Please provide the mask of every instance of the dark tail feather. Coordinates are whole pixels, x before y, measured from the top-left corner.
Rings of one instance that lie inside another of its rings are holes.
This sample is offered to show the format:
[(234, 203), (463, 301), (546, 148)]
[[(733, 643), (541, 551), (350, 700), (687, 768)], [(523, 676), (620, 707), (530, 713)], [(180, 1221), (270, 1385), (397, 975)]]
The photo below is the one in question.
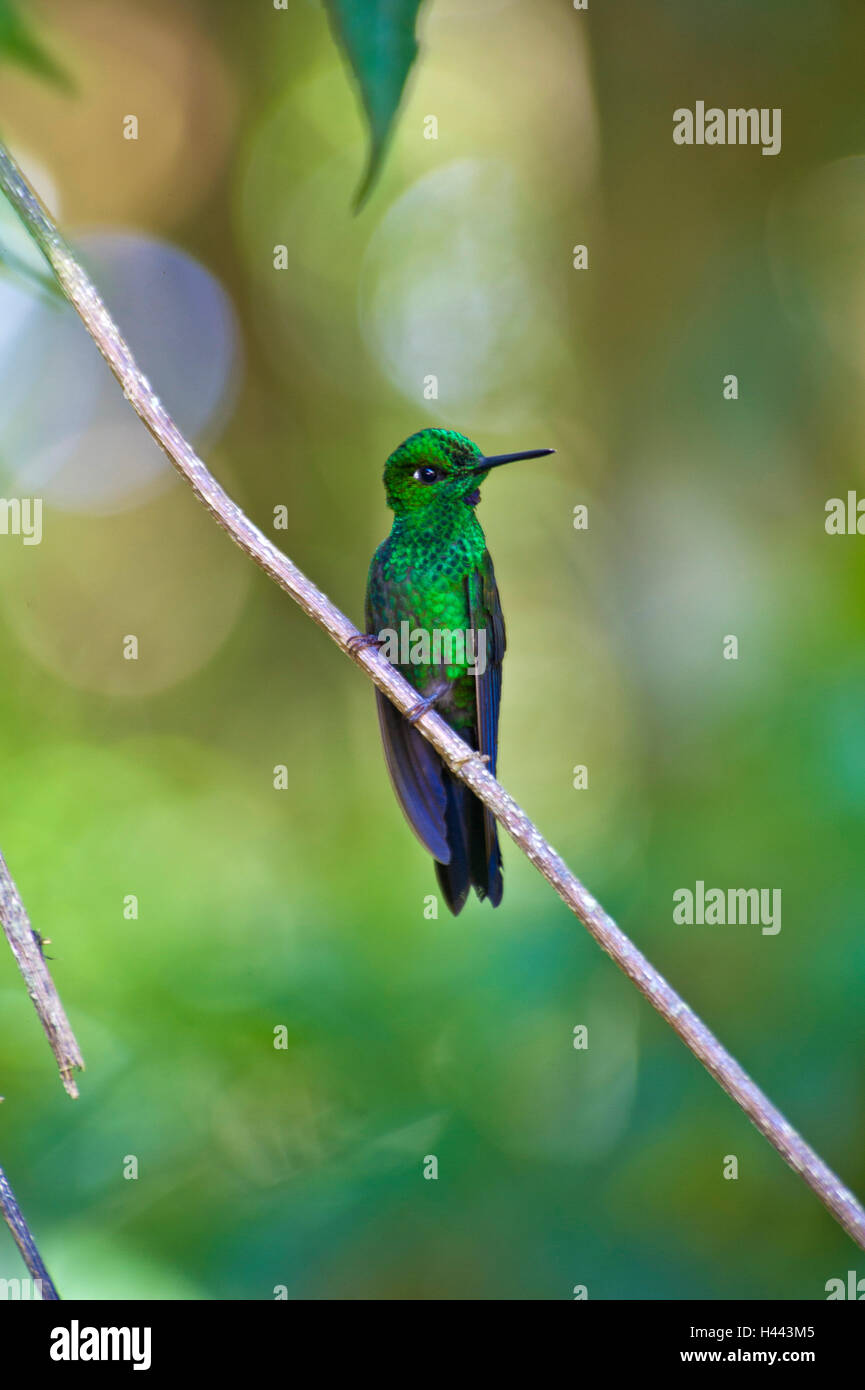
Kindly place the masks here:
[(450, 775), (442, 764), (442, 778), (446, 794), (445, 835), (450, 852), (450, 861), (446, 864), (436, 861), (435, 868), (438, 881), (448, 907), (455, 916), (462, 910), (471, 886), (471, 875), (466, 821), (463, 805), (463, 794), (467, 789)]
[(470, 837), (472, 880), (480, 899), (488, 898), (493, 907), (497, 907), (502, 900), (503, 886), (501, 860), (495, 816), (471, 793), (467, 791), (470, 813), (472, 820)]
[(443, 777), (447, 793), (446, 836), (451, 853), (450, 862), (446, 865), (436, 862), (436, 872), (442, 892), (451, 911), (457, 916), (464, 905), (471, 886), (475, 887), (479, 899), (488, 898), (493, 906), (498, 906), (502, 898), (503, 887), (500, 856), (495, 820), (482, 804), (466, 786), (443, 768)]

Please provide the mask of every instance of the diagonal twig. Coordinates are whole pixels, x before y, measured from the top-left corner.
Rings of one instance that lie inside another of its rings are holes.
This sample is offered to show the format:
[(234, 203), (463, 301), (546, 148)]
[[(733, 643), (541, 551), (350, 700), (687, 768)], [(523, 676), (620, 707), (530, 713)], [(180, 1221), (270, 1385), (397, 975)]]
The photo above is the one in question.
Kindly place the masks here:
[[(595, 900), (506, 791), (440, 716), (430, 711), (415, 724), (448, 765), (491, 810), (510, 836), (591, 934), (787, 1162), (809, 1186), (856, 1243), (865, 1249), (865, 1209), (757, 1086), (726, 1049)], [(133, 355), (93, 285), (6, 150), (0, 144), (0, 186), (50, 264), (66, 297), (70, 300), (139, 417), (198, 498), (228, 535), (353, 659), (404, 715), (416, 705), (417, 692), (376, 649), (351, 647), (351, 640), (359, 634), (351, 622), (246, 516), (219, 485), (175, 425), (134, 360)]]
[(59, 1301), (59, 1295), (55, 1286), (48, 1273), (23, 1214), (2, 1168), (0, 1168), (0, 1209), (29, 1271), (40, 1290), (42, 1301)]
[(82, 1056), (44, 958), (41, 940), (33, 929), (16, 886), (0, 852), (0, 921), (27, 986), (28, 991), (57, 1062), (64, 1087), (72, 1098), (78, 1098), (78, 1090), (73, 1076), (74, 1070), (84, 1068)]

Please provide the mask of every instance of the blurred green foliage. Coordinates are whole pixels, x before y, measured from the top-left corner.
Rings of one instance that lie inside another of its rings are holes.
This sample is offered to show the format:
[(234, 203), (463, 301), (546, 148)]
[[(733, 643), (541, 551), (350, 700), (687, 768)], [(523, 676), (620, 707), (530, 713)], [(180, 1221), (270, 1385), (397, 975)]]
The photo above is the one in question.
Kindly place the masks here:
[(356, 196), (356, 206), (360, 207), (369, 195), (376, 179), (409, 72), (417, 54), (415, 28), (421, 0), (324, 0), (334, 32), (350, 63), (361, 94), (369, 125), (371, 145), (366, 173)]
[[(424, 423), (459, 427), (491, 452), (550, 444), (559, 451), (546, 471), (504, 470), (486, 485), (481, 508), (508, 624), (501, 739), (501, 778), (597, 896), (844, 1179), (864, 1191), (861, 859), (865, 825), (865, 571), (857, 537), (826, 537), (823, 505), (863, 481), (861, 199), (865, 129), (860, 80), (865, 13), (844, 4), (622, 5), (584, 15), (550, 0), (499, 5), (437, 0), (387, 163), (362, 219), (347, 208), (366, 138), (322, 9), (117, 2), (106, 27), (89, 0), (56, 0), (39, 11), (84, 82), (73, 101), (8, 70), (0, 99), (0, 123), (47, 184), (67, 231), (136, 229), (152, 246), (139, 263), (145, 307), (106, 290), (155, 385), (185, 418), (207, 351), (184, 366), (184, 331), (155, 259), (166, 241), (195, 258), (230, 300), (240, 345), (222, 415), (198, 428), (199, 447), (237, 502), (356, 620), (371, 553), (389, 526), (379, 478), (389, 450)], [(99, 510), (91, 500), (129, 479), (133, 434), (89, 411), (98, 391), (89, 348), (18, 298), (0, 304), (0, 461), (4, 495), (46, 495), (43, 545), (0, 536), (0, 842), (36, 927), (52, 940), (53, 972), (87, 1058), (80, 1103), (67, 1102), (11, 957), (0, 958), (0, 1156), (65, 1296), (267, 1298), (282, 1284), (293, 1298), (566, 1298), (583, 1282), (592, 1298), (816, 1298), (857, 1260), (845, 1235), (507, 843), (503, 906), (426, 919), (434, 878), (389, 792), (369, 685), (225, 538), (166, 469)], [(675, 148), (670, 130), (687, 91), (729, 105), (783, 106), (784, 150)], [(695, 883), (782, 888), (783, 930), (675, 926), (672, 893)], [(0, 1277), (21, 1274), (15, 1248), (0, 1232)], [(137, 111), (142, 137), (123, 142), (120, 116)], [(121, 660), (128, 633), (142, 636), (138, 662)], [(739, 661), (721, 659), (725, 634), (739, 635)], [(573, 269), (574, 244), (589, 246), (589, 271)], [(739, 1180), (721, 1178), (726, 1154), (739, 1156)], [(739, 374), (739, 401), (721, 395), (728, 372)], [(589, 505), (589, 530), (573, 530), (575, 505)], [(439, 115), (439, 140), (422, 139), (428, 112)], [(423, 1180), (424, 1155), (439, 1157), (438, 1181)], [(573, 1050), (575, 1025), (589, 1026), (589, 1050)], [(588, 766), (588, 790), (573, 789), (576, 764)]]
[(0, 0), (0, 64), (8, 62), (17, 64), (69, 90), (70, 84), (69, 77), (37, 36), (30, 23), (21, 13), (21, 6), (14, 0)]

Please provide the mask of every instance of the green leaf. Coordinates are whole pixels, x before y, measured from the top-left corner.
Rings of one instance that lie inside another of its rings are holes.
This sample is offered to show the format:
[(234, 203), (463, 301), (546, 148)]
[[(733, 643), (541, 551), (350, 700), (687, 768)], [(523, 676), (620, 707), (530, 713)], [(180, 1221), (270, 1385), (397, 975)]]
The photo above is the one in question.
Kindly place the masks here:
[(11, 278), (22, 287), (51, 301), (60, 304), (65, 303), (65, 299), (56, 282), (49, 276), (40, 272), (17, 256), (0, 243), (0, 276)]
[(70, 91), (72, 85), (66, 73), (34, 36), (29, 22), (22, 17), (14, 0), (0, 0), (0, 63), (7, 61), (24, 67)]
[(401, 100), (407, 78), (418, 51), (415, 30), (417, 15), (422, 0), (324, 0), (333, 31), (351, 66), (358, 84), (370, 131), (370, 151), (367, 169), (355, 200), (355, 210), (360, 208), (369, 194), (379, 173), (394, 119)]

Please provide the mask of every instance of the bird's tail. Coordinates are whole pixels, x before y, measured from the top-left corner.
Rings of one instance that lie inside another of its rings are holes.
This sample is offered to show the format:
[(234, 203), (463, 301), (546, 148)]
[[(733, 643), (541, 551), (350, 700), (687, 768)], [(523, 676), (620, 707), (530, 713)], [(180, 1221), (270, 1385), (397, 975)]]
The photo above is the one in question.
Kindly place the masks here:
[(488, 898), (494, 908), (501, 902), (503, 890), (501, 860), (495, 818), (463, 782), (456, 778), (442, 764), (442, 776), (446, 794), (445, 828), (450, 854), (449, 864), (436, 862), (436, 873), (443, 896), (453, 914), (458, 916), (473, 885), (480, 899)]

